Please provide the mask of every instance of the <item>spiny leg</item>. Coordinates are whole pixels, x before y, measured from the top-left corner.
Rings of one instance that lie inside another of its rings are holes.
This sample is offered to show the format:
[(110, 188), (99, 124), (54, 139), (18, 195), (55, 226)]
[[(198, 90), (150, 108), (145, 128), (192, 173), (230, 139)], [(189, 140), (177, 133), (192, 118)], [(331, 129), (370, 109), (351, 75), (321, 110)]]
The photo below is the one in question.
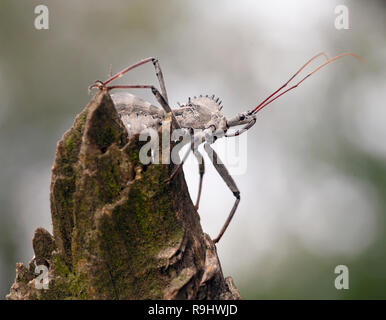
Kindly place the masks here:
[(195, 207), (196, 210), (198, 210), (200, 201), (202, 188), (203, 176), (205, 172), (205, 166), (204, 159), (201, 153), (197, 150), (194, 153), (199, 165), (199, 188), (196, 202)]
[(151, 89), (152, 93), (153, 93), (157, 100), (165, 111), (166, 113), (171, 114), (173, 126), (175, 128), (180, 129), (181, 127), (171, 109), (168, 103), (160, 93), (157, 88), (152, 85), (117, 85), (115, 86), (110, 86), (104, 87), (108, 90), (119, 89)]
[(236, 199), (227, 219), (217, 237), (213, 241), (215, 244), (219, 241), (223, 235), (231, 221), (234, 215), (240, 201), (240, 192), (236, 184), (223, 163), (222, 163), (214, 149), (207, 143), (205, 143), (204, 147), (210, 158), (214, 166), (228, 187), (233, 193)]
[(160, 65), (159, 60), (153, 57), (150, 57), (145, 59), (141, 60), (134, 64), (128, 67), (113, 75), (107, 80), (103, 83), (103, 86), (105, 86), (114, 80), (123, 76), (123, 75), (137, 67), (147, 63), (152, 62), (155, 68), (156, 75), (158, 79), (160, 86), (162, 95), (167, 103), (168, 103), (168, 99), (167, 94), (165, 83), (162, 71)]

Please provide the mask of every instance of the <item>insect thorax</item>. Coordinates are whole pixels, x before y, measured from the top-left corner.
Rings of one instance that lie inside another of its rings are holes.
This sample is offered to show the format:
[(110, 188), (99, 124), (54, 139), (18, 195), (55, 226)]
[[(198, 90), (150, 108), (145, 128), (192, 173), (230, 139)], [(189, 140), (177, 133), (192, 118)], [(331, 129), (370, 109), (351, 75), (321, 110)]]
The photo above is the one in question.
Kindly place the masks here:
[(212, 125), (218, 130), (222, 130), (226, 131), (226, 120), (221, 111), (222, 107), (220, 102), (219, 104), (219, 98), (215, 99), (213, 95), (212, 97), (206, 96), (201, 96), (199, 97), (189, 98), (188, 102), (184, 104), (179, 108), (174, 110), (173, 111), (182, 127), (186, 128), (201, 129), (205, 129)]

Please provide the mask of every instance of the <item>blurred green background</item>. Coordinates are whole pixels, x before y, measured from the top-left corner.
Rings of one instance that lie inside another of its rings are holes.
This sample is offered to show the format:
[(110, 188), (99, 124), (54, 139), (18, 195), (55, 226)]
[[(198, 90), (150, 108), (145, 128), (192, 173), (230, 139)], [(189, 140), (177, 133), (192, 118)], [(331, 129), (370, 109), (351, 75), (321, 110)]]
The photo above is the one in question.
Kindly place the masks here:
[[(332, 56), (345, 51), (355, 52), (366, 60), (363, 64), (350, 57), (337, 61), (258, 114), (257, 124), (248, 134), (247, 171), (236, 177), (242, 200), (233, 222), (218, 247), (224, 274), (232, 276), (244, 299), (386, 299), (386, 293), (386, 89), (386, 42), (386, 7), (384, 1), (202, 1), (105, 1), (87, 0), (53, 1), (0, 0), (0, 297), (4, 297), (14, 279), (16, 261), (28, 262), (33, 254), (31, 241), (34, 230), (41, 225), (51, 231), (49, 203), (50, 172), (57, 142), (90, 98), (86, 89), (95, 79), (107, 79), (109, 64), (116, 71), (145, 57), (156, 56), (161, 62), (171, 103), (184, 102), (188, 96), (216, 93), (223, 100), (225, 116), (230, 117), (255, 105), (285, 81), (309, 58), (320, 51), (326, 51)], [(233, 196), (212, 168), (207, 166), (200, 214), (204, 231), (215, 237), (233, 204)], [(127, 83), (156, 84), (153, 66), (144, 66), (121, 80)], [(350, 30), (338, 30), (334, 28), (335, 6), (343, 3), (349, 8)], [(35, 30), (34, 7), (43, 3), (49, 7), (49, 30)], [(343, 263), (350, 270), (350, 290), (336, 290), (334, 268)], [(191, 161), (184, 168), (192, 197), (197, 193), (197, 166)], [(136, 91), (138, 95), (156, 103), (149, 93)]]

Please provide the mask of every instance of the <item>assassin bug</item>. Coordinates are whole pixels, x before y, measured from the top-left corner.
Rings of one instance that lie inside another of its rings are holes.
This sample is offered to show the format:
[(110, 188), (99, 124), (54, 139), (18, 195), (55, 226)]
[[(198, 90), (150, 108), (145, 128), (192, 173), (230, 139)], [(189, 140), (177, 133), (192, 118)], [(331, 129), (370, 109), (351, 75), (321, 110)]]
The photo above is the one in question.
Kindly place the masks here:
[[(221, 112), (221, 101), (213, 95), (189, 98), (187, 103), (179, 104), (179, 108), (171, 109), (168, 102), (168, 98), (164, 80), (159, 61), (155, 58), (148, 58), (140, 61), (128, 67), (113, 75), (104, 82), (97, 80), (88, 90), (95, 88), (109, 91), (113, 89), (150, 89), (159, 103), (162, 109), (127, 92), (111, 95), (113, 101), (120, 116), (128, 131), (129, 136), (140, 133), (142, 129), (151, 128), (158, 129), (169, 114), (174, 128), (185, 130), (185, 134), (190, 137), (190, 147), (183, 157), (181, 163), (176, 166), (171, 173), (170, 180), (174, 177), (192, 150), (199, 163), (199, 189), (195, 207), (198, 209), (201, 195), (202, 181), (205, 170), (202, 154), (198, 151), (198, 146), (205, 142), (204, 148), (216, 169), (228, 187), (233, 193), (235, 197), (235, 202), (220, 232), (213, 242), (217, 243), (224, 233), (234, 215), (240, 201), (240, 192), (236, 184), (226, 168), (210, 145), (218, 138), (238, 136), (252, 127), (256, 122), (256, 113), (289, 91), (294, 89), (309, 77), (325, 66), (336, 60), (345, 56), (350, 55), (362, 61), (361, 57), (349, 52), (330, 58), (323, 52), (314, 56), (308, 61), (285, 83), (254, 108), (228, 119)], [(160, 87), (160, 92), (154, 85), (108, 85), (114, 80), (121, 77), (132, 69), (150, 62), (153, 63)], [(317, 67), (294, 85), (286, 89), (287, 85), (306, 67), (319, 56), (324, 56), (327, 60)], [(241, 129), (228, 133), (228, 128), (244, 125)]]

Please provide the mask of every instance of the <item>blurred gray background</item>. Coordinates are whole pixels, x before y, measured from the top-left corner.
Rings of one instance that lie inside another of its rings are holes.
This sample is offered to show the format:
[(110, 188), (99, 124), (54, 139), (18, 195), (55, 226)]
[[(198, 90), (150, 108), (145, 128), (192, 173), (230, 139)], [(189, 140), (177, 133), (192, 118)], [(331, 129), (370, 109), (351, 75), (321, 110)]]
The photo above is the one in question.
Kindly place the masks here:
[[(325, 51), (332, 56), (345, 51), (355, 52), (366, 60), (363, 64), (351, 57), (338, 60), (259, 113), (257, 123), (247, 135), (247, 172), (234, 176), (241, 192), (241, 203), (233, 221), (218, 247), (224, 274), (232, 276), (244, 299), (319, 299), (386, 298), (386, 128), (385, 1), (379, 1), (188, 1), (25, 1), (1, 0), (0, 8), (0, 297), (4, 298), (14, 278), (16, 261), (28, 262), (33, 254), (31, 240), (34, 230), (41, 225), (51, 231), (49, 203), (50, 172), (57, 142), (89, 100), (87, 88), (95, 79), (107, 79), (109, 64), (116, 71), (148, 56), (157, 56), (161, 62), (171, 103), (184, 102), (189, 95), (216, 94), (223, 100), (225, 116), (231, 116), (251, 108), (286, 81), (305, 61), (318, 52)], [(212, 167), (207, 166), (200, 212), (203, 229), (214, 237), (222, 225), (235, 199)], [(122, 83), (156, 84), (153, 68), (149, 65), (136, 70), (121, 79)], [(49, 30), (34, 29), (34, 7), (39, 4), (46, 4), (50, 11)], [(336, 290), (334, 268), (342, 263), (350, 269), (350, 290)], [(339, 3), (349, 7), (350, 30), (336, 30), (334, 9)], [(191, 160), (184, 169), (193, 200), (197, 192), (197, 165)], [(155, 103), (150, 93), (135, 91), (139, 95)], [(223, 142), (219, 140), (214, 147), (220, 151)], [(313, 66), (323, 61), (321, 57)]]

